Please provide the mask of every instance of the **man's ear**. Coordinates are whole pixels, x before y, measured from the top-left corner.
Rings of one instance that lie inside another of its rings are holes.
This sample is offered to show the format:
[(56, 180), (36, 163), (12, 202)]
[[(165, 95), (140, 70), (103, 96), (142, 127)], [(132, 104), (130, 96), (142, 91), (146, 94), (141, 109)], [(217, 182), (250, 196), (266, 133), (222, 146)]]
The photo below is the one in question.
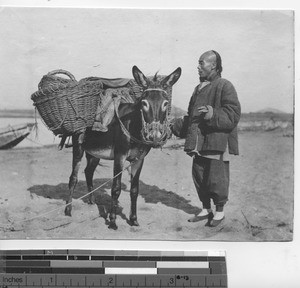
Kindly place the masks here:
[(216, 70), (217, 64), (216, 66), (216, 61), (212, 61), (211, 63), (212, 67), (212, 69)]

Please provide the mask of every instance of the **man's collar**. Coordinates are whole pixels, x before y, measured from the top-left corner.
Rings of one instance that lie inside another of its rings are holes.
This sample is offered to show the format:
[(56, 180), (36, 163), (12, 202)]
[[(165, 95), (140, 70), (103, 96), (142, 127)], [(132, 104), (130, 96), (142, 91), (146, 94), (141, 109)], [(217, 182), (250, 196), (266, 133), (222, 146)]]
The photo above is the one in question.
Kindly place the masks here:
[(211, 83), (211, 82), (204, 80), (206, 81), (200, 82), (200, 84), (196, 87), (198, 87), (197, 90), (199, 91)]
[(220, 78), (220, 75), (219, 74), (215, 74), (209, 79), (203, 79), (203, 81), (200, 77), (200, 82), (202, 83), (207, 82), (211, 82), (215, 81), (215, 80)]
[(211, 82), (215, 81), (215, 80), (220, 78), (220, 75), (216, 74), (212, 79), (211, 78), (209, 82), (209, 80), (203, 80), (202, 82), (200, 78), (200, 84), (198, 86), (198, 91), (199, 91), (208, 85), (212, 83)]
[(220, 75), (218, 74), (213, 75), (208, 81), (211, 82), (215, 81), (215, 80), (220, 78)]

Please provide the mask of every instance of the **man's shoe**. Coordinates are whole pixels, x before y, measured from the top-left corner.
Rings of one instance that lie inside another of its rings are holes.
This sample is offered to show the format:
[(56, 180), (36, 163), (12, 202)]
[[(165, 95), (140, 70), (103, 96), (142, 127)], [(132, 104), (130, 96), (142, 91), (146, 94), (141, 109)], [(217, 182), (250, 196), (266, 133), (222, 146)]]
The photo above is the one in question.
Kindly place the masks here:
[(210, 227), (217, 227), (222, 221), (223, 223), (224, 218), (225, 220), (225, 215), (222, 219), (218, 220), (214, 220), (213, 218), (210, 224)]
[(198, 215), (193, 217), (189, 219), (188, 218), (188, 222), (196, 222), (201, 221), (207, 219), (211, 220), (213, 218), (213, 214), (214, 213), (210, 212), (206, 215), (200, 216)]

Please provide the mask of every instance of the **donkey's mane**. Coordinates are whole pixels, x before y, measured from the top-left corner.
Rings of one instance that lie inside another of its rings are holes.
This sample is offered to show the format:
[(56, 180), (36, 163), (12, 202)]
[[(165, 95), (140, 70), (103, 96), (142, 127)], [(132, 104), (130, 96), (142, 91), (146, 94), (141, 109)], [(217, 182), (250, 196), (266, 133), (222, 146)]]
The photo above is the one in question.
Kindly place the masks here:
[(148, 88), (162, 88), (161, 81), (167, 76), (165, 75), (158, 75), (158, 72), (156, 72), (154, 76), (152, 76), (148, 77)]

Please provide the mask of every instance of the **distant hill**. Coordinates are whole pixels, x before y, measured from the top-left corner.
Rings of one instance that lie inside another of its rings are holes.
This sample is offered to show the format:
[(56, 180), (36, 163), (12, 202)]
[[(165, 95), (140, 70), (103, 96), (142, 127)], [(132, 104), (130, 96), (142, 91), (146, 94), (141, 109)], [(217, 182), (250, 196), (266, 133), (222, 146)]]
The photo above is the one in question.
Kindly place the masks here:
[(284, 121), (293, 122), (294, 115), (291, 113), (283, 113), (285, 112), (277, 113), (276, 113), (268, 111), (266, 112), (258, 112), (242, 113), (240, 120), (240, 122), (255, 121), (266, 121), (270, 120), (275, 121)]
[[(5, 110), (0, 110), (0, 117), (5, 118), (34, 118), (35, 116), (35, 110), (33, 109), (3, 109)], [(39, 117), (38, 114), (37, 112), (37, 117)]]
[(171, 118), (177, 118), (187, 115), (187, 111), (184, 110), (173, 105), (171, 109), (171, 115), (170, 113)]
[[(283, 136), (290, 137), (294, 136), (294, 115), (291, 113), (285, 113), (279, 110), (274, 109), (268, 110), (270, 109), (264, 109), (259, 112), (253, 113), (243, 113), (241, 116), (240, 121), (238, 125), (238, 131), (271, 131), (275, 130), (283, 132)], [(279, 112), (274, 111), (280, 111)]]
[(268, 108), (270, 107), (266, 108), (260, 110), (254, 113), (267, 113), (282, 114), (286, 114), (286, 113), (280, 110), (273, 108)]

